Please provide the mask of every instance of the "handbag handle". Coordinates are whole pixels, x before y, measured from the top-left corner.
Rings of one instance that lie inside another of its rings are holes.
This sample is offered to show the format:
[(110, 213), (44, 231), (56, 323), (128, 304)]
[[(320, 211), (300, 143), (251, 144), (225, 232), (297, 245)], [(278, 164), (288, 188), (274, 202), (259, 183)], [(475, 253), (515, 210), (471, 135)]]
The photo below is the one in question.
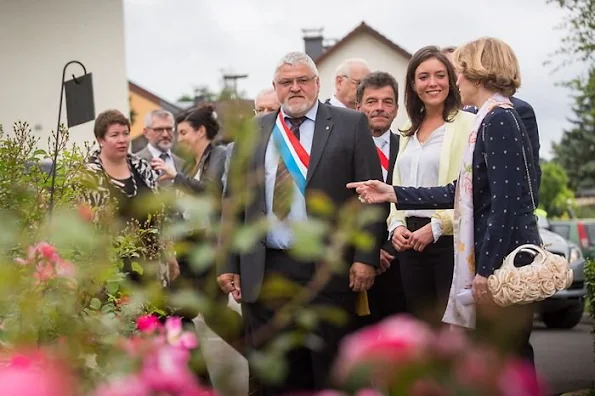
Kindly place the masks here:
[[(541, 256), (544, 259), (540, 261), (544, 261), (547, 256), (546, 251), (542, 248), (536, 245), (532, 244), (525, 244), (519, 246), (506, 256), (501, 267), (502, 268), (510, 267), (514, 267), (514, 260), (517, 254), (522, 252), (530, 254), (535, 257)], [(534, 258), (534, 262), (536, 261)]]

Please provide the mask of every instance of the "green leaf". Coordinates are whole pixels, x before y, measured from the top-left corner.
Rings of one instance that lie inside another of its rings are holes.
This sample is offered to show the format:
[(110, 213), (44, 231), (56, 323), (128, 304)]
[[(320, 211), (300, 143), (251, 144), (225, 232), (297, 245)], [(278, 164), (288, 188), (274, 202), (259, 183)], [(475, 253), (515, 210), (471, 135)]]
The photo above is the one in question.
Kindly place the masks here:
[(120, 288), (120, 284), (117, 282), (112, 282), (108, 281), (106, 285), (106, 288), (109, 294), (114, 295), (118, 292)]
[(294, 223), (292, 226), (292, 230), (294, 235), (294, 244), (291, 250), (291, 254), (299, 260), (304, 261), (315, 261), (321, 258), (324, 253), (325, 247), (325, 238), (329, 231), (329, 227), (326, 222), (319, 220), (309, 220), (305, 222)]
[(259, 378), (261, 378), (266, 381), (275, 384), (279, 384), (287, 376), (288, 368), (287, 363), (283, 357), (275, 354), (265, 354), (261, 352), (256, 352), (251, 356), (250, 360), (255, 371)]
[(134, 261), (131, 265), (132, 271), (138, 273), (139, 275), (143, 275), (144, 270), (143, 268), (138, 262)]
[(98, 310), (101, 308), (101, 302), (100, 300), (96, 298), (92, 298), (89, 305), (91, 309)]

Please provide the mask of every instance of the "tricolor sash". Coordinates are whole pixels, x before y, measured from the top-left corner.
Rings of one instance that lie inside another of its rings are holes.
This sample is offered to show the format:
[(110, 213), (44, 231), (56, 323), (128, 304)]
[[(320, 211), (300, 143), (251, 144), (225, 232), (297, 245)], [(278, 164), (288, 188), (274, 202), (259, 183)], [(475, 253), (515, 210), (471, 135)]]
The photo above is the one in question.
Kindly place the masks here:
[(388, 172), (389, 164), (389, 159), (379, 147), (376, 147), (382, 168), (386, 171)]
[(285, 165), (301, 193), (305, 196), (306, 181), (309, 164), (310, 156), (290, 129), (284, 120), (281, 112), (279, 112), (276, 122), (273, 128), (272, 134), (275, 145)]

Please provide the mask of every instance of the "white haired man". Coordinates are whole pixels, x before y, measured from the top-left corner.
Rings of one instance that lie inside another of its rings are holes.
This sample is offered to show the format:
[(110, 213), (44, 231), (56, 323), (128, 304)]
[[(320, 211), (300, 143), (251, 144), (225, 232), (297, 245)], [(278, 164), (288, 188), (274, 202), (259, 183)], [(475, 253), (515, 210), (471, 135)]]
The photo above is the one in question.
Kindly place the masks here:
[[(249, 184), (228, 184), (225, 197), (245, 194), (248, 188), (255, 199), (245, 203), (238, 217), (241, 222), (252, 223), (266, 218), (272, 226), (264, 237), (248, 252), (230, 255), (229, 260), (219, 270), (218, 282), (223, 290), (242, 303), (242, 309), (252, 349), (264, 349), (269, 343), (271, 334), (265, 330), (271, 325), (276, 308), (288, 301), (284, 296), (272, 302), (264, 291), (269, 283), (279, 276), (287, 279), (301, 289), (306, 287), (320, 266), (317, 262), (297, 259), (289, 254), (295, 239), (291, 225), (319, 217), (306, 202), (305, 197), (314, 194), (324, 195), (339, 209), (349, 202), (359, 206), (355, 194), (346, 189), (346, 183), (352, 180), (382, 179), (380, 160), (368, 126), (367, 118), (363, 113), (319, 103), (319, 78), (317, 68), (309, 56), (301, 52), (290, 52), (283, 57), (276, 68), (273, 78), (273, 85), (281, 106), (280, 110), (256, 118), (259, 134), (251, 161), (243, 168), (245, 180), (252, 180)], [(282, 384), (263, 384), (263, 395), (279, 395), (298, 391), (321, 389), (329, 385), (329, 370), (337, 354), (339, 342), (348, 331), (348, 324), (340, 326), (322, 320), (310, 331), (323, 343), (313, 351), (302, 345), (287, 352), (288, 372)], [(368, 290), (372, 286), (379, 263), (383, 224), (381, 220), (367, 225), (366, 231), (378, 237), (374, 247), (365, 250), (353, 247), (337, 253), (347, 265), (332, 275), (330, 281), (306, 304), (313, 307), (331, 307), (343, 311), (348, 318), (354, 315), (357, 292)], [(276, 336), (296, 329), (297, 324), (293, 323), (275, 332)], [(234, 148), (233, 158), (245, 151), (237, 147), (244, 142), (237, 141)]]
[(267, 88), (260, 91), (257, 95), (254, 100), (254, 111), (256, 115), (266, 114), (268, 113), (275, 112), (279, 109), (280, 105), (277, 99), (276, 93), (274, 88)]
[(336, 70), (335, 77), (335, 92), (333, 96), (325, 102), (334, 106), (356, 109), (357, 102), (356, 97), (356, 91), (362, 79), (370, 73), (370, 68), (364, 59), (347, 59), (340, 64)]

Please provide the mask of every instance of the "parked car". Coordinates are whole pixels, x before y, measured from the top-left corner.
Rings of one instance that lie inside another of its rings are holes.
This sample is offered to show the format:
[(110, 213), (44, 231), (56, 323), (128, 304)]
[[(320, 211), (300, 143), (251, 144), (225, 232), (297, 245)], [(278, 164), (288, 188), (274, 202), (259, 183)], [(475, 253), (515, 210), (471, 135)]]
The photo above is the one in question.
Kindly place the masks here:
[(552, 231), (571, 241), (580, 246), (584, 256), (589, 259), (595, 259), (595, 219), (571, 219), (567, 220), (550, 220), (550, 226)]
[(586, 288), (584, 274), (585, 259), (579, 246), (560, 235), (551, 231), (552, 227), (547, 218), (538, 215), (539, 232), (546, 249), (555, 254), (565, 257), (568, 261), (573, 271), (574, 276), (572, 285), (568, 289), (560, 291), (549, 298), (538, 303), (537, 309), (537, 313), (540, 319), (549, 328), (570, 329), (574, 327), (581, 321), (584, 311), (584, 301), (586, 294)]

